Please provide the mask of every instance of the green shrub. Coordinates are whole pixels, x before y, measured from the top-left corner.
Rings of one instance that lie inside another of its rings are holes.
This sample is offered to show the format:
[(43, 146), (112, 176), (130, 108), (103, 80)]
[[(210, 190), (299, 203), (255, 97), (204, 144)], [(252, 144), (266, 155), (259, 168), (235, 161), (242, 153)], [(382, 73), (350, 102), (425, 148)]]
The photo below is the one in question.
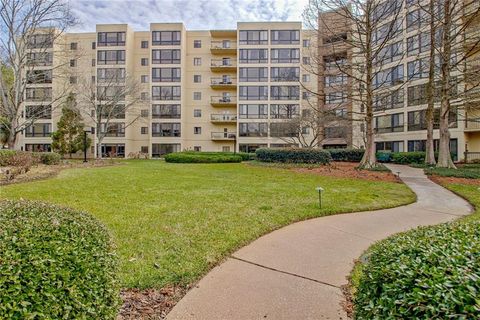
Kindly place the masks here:
[(420, 164), (425, 162), (425, 158), (426, 154), (425, 152), (393, 152), (391, 155), (391, 161), (398, 164), (414, 164), (412, 163)]
[(55, 165), (60, 163), (61, 159), (61, 155), (57, 153), (53, 152), (43, 152), (39, 153), (36, 153), (36, 154), (39, 158), (41, 163), (47, 165)]
[(333, 161), (339, 161), (356, 162), (360, 162), (366, 150), (362, 149), (351, 149), (345, 148), (347, 149), (330, 149), (326, 150), (330, 153)]
[(237, 152), (239, 153), (235, 153), (238, 155), (242, 157), (242, 161), (248, 161), (255, 160), (256, 158), (256, 157), (255, 153)]
[(366, 261), (360, 268), (360, 275), (356, 275), (355, 302), (355, 319), (477, 319), (480, 312), (479, 297), (480, 289), (480, 221), (448, 223), (430, 227), (424, 227), (393, 236), (372, 246), (365, 256)]
[(115, 319), (119, 304), (119, 292), (116, 279), (117, 263), (113, 250), (113, 245), (105, 228), (88, 214), (39, 202), (15, 201), (1, 201), (0, 206), (0, 293), (0, 319)]
[(326, 164), (331, 163), (332, 157), (328, 151), (317, 149), (284, 148), (269, 148), (261, 148), (256, 150), (256, 156), (257, 160), (265, 162), (271, 162), (294, 163), (313, 163)]
[(427, 175), (435, 175), (447, 177), (465, 178), (470, 179), (480, 179), (480, 165), (476, 164), (467, 164), (462, 166), (458, 166), (457, 169), (430, 167), (425, 168), (424, 170)]
[(237, 163), (242, 161), (242, 156), (233, 153), (211, 152), (177, 152), (165, 155), (165, 161), (172, 163)]
[(4, 149), (5, 150), (0, 150), (0, 166), (8, 166), (12, 165), (10, 164), (12, 160), (11, 160), (13, 156), (18, 152), (14, 150)]

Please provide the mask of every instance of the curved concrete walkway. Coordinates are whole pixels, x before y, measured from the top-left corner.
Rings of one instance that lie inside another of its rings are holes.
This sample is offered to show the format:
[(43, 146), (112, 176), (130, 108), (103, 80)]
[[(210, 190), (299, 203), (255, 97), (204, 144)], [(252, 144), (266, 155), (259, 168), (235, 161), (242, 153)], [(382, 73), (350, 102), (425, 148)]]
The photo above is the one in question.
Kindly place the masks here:
[(348, 319), (340, 304), (344, 300), (340, 287), (346, 283), (354, 261), (373, 243), (390, 235), (419, 226), (436, 224), (449, 221), (469, 213), (473, 210), (468, 203), (456, 195), (432, 182), (424, 175), (422, 170), (399, 165), (388, 165), (393, 172), (400, 172), (400, 177), (417, 195), (417, 202), (410, 205), (384, 210), (335, 215), (313, 219), (293, 224), (266, 235), (236, 252), (228, 259), (205, 276), (170, 312), (167, 319), (223, 319)]

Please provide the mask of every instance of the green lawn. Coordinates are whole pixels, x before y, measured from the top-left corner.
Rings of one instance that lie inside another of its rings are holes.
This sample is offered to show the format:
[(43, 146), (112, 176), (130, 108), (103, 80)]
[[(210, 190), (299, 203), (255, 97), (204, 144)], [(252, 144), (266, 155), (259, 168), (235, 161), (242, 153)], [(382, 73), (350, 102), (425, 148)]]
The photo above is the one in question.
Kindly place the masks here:
[[(403, 184), (344, 179), (297, 173), (284, 169), (250, 166), (246, 164), (174, 164), (151, 160), (138, 160), (111, 167), (64, 170), (54, 179), (2, 187), (0, 196), (4, 198), (16, 198), (39, 199), (88, 211), (106, 224), (114, 236), (121, 261), (121, 280), (124, 287), (160, 287), (170, 284), (185, 284), (193, 282), (230, 253), (265, 233), (299, 220), (330, 214), (396, 206), (414, 201), (414, 194)], [(324, 206), (320, 211), (315, 186), (323, 186), (325, 190)]]
[(461, 196), (469, 201), (476, 209), (474, 213), (462, 219), (467, 221), (480, 220), (480, 186), (473, 185), (458, 184), (451, 183), (444, 186)]

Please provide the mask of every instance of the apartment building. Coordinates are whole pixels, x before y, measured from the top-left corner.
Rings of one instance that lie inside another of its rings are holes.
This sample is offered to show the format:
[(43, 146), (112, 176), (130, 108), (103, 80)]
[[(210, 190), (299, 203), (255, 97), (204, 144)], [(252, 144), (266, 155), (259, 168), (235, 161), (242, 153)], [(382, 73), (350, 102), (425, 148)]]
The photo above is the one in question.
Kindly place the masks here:
[[(61, 111), (56, 97), (70, 90), (76, 94), (78, 105), (87, 103), (80, 98), (89, 86), (96, 87), (98, 104), (110, 90), (107, 84), (112, 75), (119, 82), (115, 86), (126, 86), (128, 81), (136, 81), (139, 97), (132, 106), (100, 128), (106, 135), (101, 144), (102, 155), (126, 157), (130, 154), (141, 152), (153, 157), (160, 157), (167, 153), (185, 150), (208, 151), (242, 151), (251, 152), (260, 147), (279, 147), (296, 144), (290, 121), (309, 108), (314, 98), (308, 93), (317, 91), (317, 77), (308, 73), (307, 67), (311, 62), (306, 53), (310, 43), (308, 31), (302, 30), (301, 22), (238, 22), (236, 30), (189, 31), (180, 23), (151, 23), (149, 31), (135, 31), (125, 24), (96, 25), (96, 33), (68, 33), (51, 43), (44, 57), (31, 56), (35, 67), (33, 71), (46, 76), (28, 86), (24, 114), (25, 118), (41, 108), (45, 113), (26, 129), (19, 140), (18, 149), (40, 151), (51, 151), (51, 133), (55, 130)], [(95, 111), (84, 117), (86, 127), (91, 129), (89, 134), (95, 143)], [(121, 105), (128, 105), (132, 97), (126, 96)], [(301, 128), (305, 137), (311, 135), (308, 128)], [(97, 151), (93, 146), (89, 151), (92, 155)]]
[[(416, 0), (387, 0), (378, 9), (383, 12), (391, 12), (390, 16), (383, 14), (381, 19), (385, 24), (378, 28), (373, 39), (374, 43), (380, 43), (394, 15), (394, 10), (387, 9), (401, 7), (401, 11), (396, 20), (395, 35), (388, 43), (383, 52), (374, 62), (377, 66), (374, 82), (375, 91), (374, 104), (374, 119), (376, 150), (397, 152), (412, 151), (426, 151), (426, 85), (428, 81), (429, 34), (429, 26), (423, 18), (424, 13)], [(465, 70), (455, 70), (450, 73), (456, 84), (451, 91), (458, 97), (452, 101), (453, 110), (449, 116), (451, 140), (450, 147), (456, 161), (469, 160), (477, 158), (480, 151), (478, 87), (466, 94), (469, 84), (465, 75), (478, 71), (478, 48), (466, 61)], [(471, 33), (480, 33), (480, 25), (478, 21), (469, 25), (464, 42), (459, 41), (455, 44), (454, 51), (469, 50), (472, 43), (477, 43)], [(464, 19), (470, 14), (477, 13), (479, 1), (465, 0), (471, 5), (466, 7)], [(353, 129), (355, 143), (361, 145), (363, 138), (362, 128)], [(439, 111), (440, 93), (436, 94), (434, 118), (438, 119)], [(436, 120), (434, 127), (434, 145), (438, 149), (438, 120)], [(361, 106), (355, 105), (354, 110), (360, 110)]]

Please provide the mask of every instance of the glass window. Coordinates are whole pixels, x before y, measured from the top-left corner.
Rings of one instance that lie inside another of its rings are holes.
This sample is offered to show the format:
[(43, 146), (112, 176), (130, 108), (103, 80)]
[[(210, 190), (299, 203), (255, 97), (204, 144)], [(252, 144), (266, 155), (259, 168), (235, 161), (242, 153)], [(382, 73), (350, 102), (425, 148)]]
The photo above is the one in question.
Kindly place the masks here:
[(124, 46), (126, 41), (126, 33), (124, 32), (99, 32), (97, 38), (98, 38), (97, 42), (97, 46)]
[(273, 100), (299, 100), (300, 89), (299, 86), (271, 86), (270, 94), (270, 98)]
[(180, 68), (152, 68), (152, 82), (180, 82), (181, 80), (181, 75)]
[(153, 86), (152, 89), (152, 99), (155, 100), (180, 100), (181, 96), (181, 87), (179, 86)]
[(268, 105), (264, 104), (240, 104), (239, 107), (239, 113), (240, 119), (260, 119), (267, 118), (268, 116)]
[(97, 64), (99, 65), (114, 64), (125, 64), (125, 50), (100, 50), (98, 51), (97, 52)]
[(181, 106), (178, 104), (165, 104), (158, 105), (160, 104), (156, 104), (152, 105), (152, 118), (157, 119), (173, 119), (180, 118), (181, 116)]
[(268, 98), (268, 87), (266, 86), (240, 86), (239, 90), (240, 92), (240, 100), (267, 100)]
[(152, 34), (152, 45), (180, 45), (181, 41), (181, 32), (179, 31), (153, 31)]
[(239, 76), (240, 82), (263, 82), (268, 81), (268, 68), (264, 67), (241, 67), (243, 68), (239, 68)]
[(285, 49), (271, 49), (271, 63), (299, 63), (300, 61), (300, 49), (294, 48), (287, 48)]
[(268, 49), (240, 49), (239, 53), (240, 55), (240, 63), (267, 63), (268, 61)]
[(181, 150), (181, 144), (152, 144), (152, 156), (153, 158), (157, 158), (165, 155), (166, 154), (176, 152), (180, 152)]
[(240, 31), (239, 32), (239, 44), (248, 45), (268, 44), (268, 31), (264, 30), (259, 31), (257, 30), (242, 30)]
[(152, 63), (155, 64), (180, 64), (180, 49), (156, 49), (152, 50)]
[(300, 42), (300, 31), (298, 30), (272, 30), (271, 33), (271, 44), (299, 44)]
[(300, 73), (300, 68), (296, 67), (273, 67), (269, 70), (271, 70), (271, 81), (282, 81), (286, 82), (295, 81), (299, 81)]
[(274, 104), (270, 105), (270, 118), (277, 119), (290, 119), (299, 116), (300, 112), (300, 108), (299, 105), (295, 104)]
[(239, 135), (242, 137), (266, 137), (268, 133), (268, 124), (266, 123), (260, 123), (256, 122), (258, 123), (239, 123)]
[(152, 123), (152, 136), (155, 137), (180, 137), (181, 135), (181, 124), (179, 123)]

